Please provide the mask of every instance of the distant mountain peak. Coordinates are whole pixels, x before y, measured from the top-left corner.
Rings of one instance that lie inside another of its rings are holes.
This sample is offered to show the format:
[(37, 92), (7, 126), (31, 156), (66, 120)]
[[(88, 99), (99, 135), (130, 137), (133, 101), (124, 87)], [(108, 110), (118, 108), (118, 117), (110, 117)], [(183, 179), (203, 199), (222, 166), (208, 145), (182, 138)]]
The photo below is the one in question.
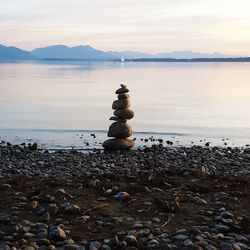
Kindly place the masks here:
[(31, 60), (35, 59), (34, 55), (32, 53), (25, 51), (13, 46), (8, 46), (0, 45), (0, 60)]
[(97, 50), (89, 45), (81, 45), (73, 47), (70, 47), (62, 45), (58, 46), (58, 45), (55, 47), (51, 46), (40, 48), (34, 49), (36, 50), (31, 51), (35, 56), (41, 59), (61, 59), (88, 60), (107, 60), (115, 59), (106, 52), (100, 51), (102, 50)]
[(95, 49), (89, 45), (80, 45), (72, 47), (73, 48), (88, 48)]
[(106, 52), (96, 49), (89, 45), (80, 45), (71, 47), (61, 44), (54, 45), (50, 45), (45, 47), (35, 49), (30, 52), (25, 51), (12, 46), (8, 47), (0, 44), (0, 59), (35, 59), (33, 58), (42, 59), (61, 59), (65, 60), (69, 59), (78, 60), (118, 60), (122, 57), (128, 60), (133, 59), (160, 59), (164, 58), (175, 59), (186, 59), (209, 58), (223, 58), (236, 57), (231, 55), (224, 55), (217, 52), (209, 53), (194, 52), (191, 50), (185, 50), (154, 54), (132, 51), (133, 50), (119, 51), (113, 51), (111, 50)]
[(43, 48), (70, 48), (68, 46), (60, 44), (56, 44), (54, 45), (50, 45)]

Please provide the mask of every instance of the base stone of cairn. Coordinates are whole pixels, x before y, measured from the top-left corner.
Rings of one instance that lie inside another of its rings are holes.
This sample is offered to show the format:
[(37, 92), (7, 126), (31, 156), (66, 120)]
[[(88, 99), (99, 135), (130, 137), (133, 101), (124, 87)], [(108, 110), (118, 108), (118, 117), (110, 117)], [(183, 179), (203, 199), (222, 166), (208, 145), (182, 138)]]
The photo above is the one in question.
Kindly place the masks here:
[(109, 119), (114, 121), (115, 122), (110, 125), (108, 133), (108, 137), (113, 137), (112, 139), (108, 139), (103, 143), (103, 147), (106, 149), (113, 150), (121, 150), (130, 149), (134, 146), (134, 142), (130, 139), (128, 139), (132, 134), (133, 132), (131, 127), (127, 122), (128, 119), (132, 119), (134, 116), (134, 112), (130, 109), (129, 108), (131, 105), (130, 101), (130, 97), (127, 93), (129, 92), (126, 85), (121, 84), (121, 88), (120, 88), (114, 92), (118, 95), (118, 99), (113, 102), (112, 108), (114, 111), (114, 116), (113, 116)]
[(130, 149), (135, 146), (134, 141), (133, 141), (129, 139), (125, 139), (113, 138), (114, 139), (110, 139), (106, 140), (103, 144), (103, 147), (106, 149), (113, 150), (117, 150), (117, 149), (121, 150), (125, 150)]

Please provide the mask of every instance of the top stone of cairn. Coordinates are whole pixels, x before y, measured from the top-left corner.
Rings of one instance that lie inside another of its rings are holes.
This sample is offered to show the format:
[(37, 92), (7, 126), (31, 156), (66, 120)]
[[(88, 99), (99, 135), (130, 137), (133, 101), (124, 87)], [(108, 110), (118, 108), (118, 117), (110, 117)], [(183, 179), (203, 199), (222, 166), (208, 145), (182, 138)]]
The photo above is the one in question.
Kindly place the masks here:
[(129, 92), (129, 90), (128, 90), (126, 85), (122, 84), (121, 83), (121, 88), (117, 89), (115, 93), (118, 94), (123, 94)]

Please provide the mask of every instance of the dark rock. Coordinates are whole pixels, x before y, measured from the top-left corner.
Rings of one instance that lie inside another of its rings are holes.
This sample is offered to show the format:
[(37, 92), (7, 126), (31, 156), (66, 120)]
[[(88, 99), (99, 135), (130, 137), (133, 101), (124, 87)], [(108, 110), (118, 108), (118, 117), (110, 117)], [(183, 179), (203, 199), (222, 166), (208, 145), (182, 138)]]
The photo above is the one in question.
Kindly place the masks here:
[(72, 244), (68, 244), (63, 246), (63, 250), (76, 250), (80, 249), (78, 245)]
[(129, 99), (123, 99), (121, 100), (115, 100), (112, 105), (112, 109), (117, 110), (129, 108), (131, 106), (130, 101)]
[(2, 223), (4, 224), (7, 223), (5, 224), (9, 223), (10, 219), (8, 215), (1, 213), (0, 214), (0, 225)]
[(143, 224), (139, 223), (135, 223), (132, 227), (134, 229), (142, 229), (144, 227)]
[(123, 93), (125, 94), (119, 94), (118, 97), (119, 100), (128, 99), (130, 97), (129, 94)]
[(38, 147), (37, 143), (35, 143), (31, 145), (30, 148), (32, 151), (39, 149), (38, 148)]
[(129, 92), (129, 91), (126, 87), (122, 87), (118, 89), (117, 89), (115, 93), (118, 94), (123, 94)]
[(42, 221), (46, 222), (50, 220), (50, 214), (51, 213), (47, 212), (45, 213), (40, 217), (41, 221)]
[(6, 183), (7, 184), (3, 184), (1, 189), (4, 191), (6, 191), (10, 189), (11, 187), (11, 185)]
[(57, 213), (59, 209), (57, 205), (55, 204), (49, 204), (49, 207), (48, 205), (47, 210), (51, 216), (55, 216)]
[(155, 197), (154, 201), (156, 205), (158, 210), (161, 212), (167, 213), (174, 212), (175, 212), (175, 211), (177, 207), (176, 203), (170, 202), (166, 201), (168, 200), (163, 200), (156, 198)]
[(109, 245), (105, 244), (103, 246), (102, 244), (101, 250), (112, 250), (112, 249)]
[(79, 206), (72, 204), (71, 204), (65, 208), (63, 212), (67, 214), (79, 214), (81, 212), (81, 208)]
[(155, 239), (153, 239), (149, 241), (147, 245), (147, 247), (151, 249), (155, 249), (155, 246), (156, 248), (159, 244), (159, 242)]
[(94, 242), (90, 242), (89, 246), (89, 250), (96, 250), (101, 248), (101, 243), (98, 241), (92, 241)]
[(103, 147), (106, 149), (113, 150), (123, 150), (130, 149), (134, 146), (134, 142), (132, 140), (128, 139), (121, 139), (116, 138), (107, 140), (103, 143)]
[(29, 206), (31, 209), (35, 209), (39, 207), (39, 205), (38, 201), (31, 201), (29, 205)]
[(128, 246), (132, 246), (137, 247), (138, 246), (138, 242), (135, 236), (131, 235), (129, 235), (125, 237), (124, 240), (127, 244)]
[(188, 236), (183, 234), (178, 234), (173, 237), (176, 241), (177, 240), (184, 241), (188, 239)]
[(110, 125), (108, 133), (108, 137), (125, 138), (130, 137), (132, 134), (132, 130), (131, 126), (125, 123), (124, 123), (115, 122)]
[(225, 233), (229, 231), (229, 227), (225, 225), (219, 224), (215, 224), (214, 227), (216, 229), (220, 232)]
[(112, 116), (109, 120), (118, 121), (116, 122), (125, 123), (128, 121), (126, 119), (122, 119), (115, 116)]
[(66, 239), (66, 235), (64, 231), (64, 230), (59, 227), (57, 227), (53, 229), (49, 232), (49, 239), (52, 240), (64, 240)]
[(134, 112), (132, 110), (128, 109), (122, 109), (120, 110), (116, 110), (114, 111), (114, 115), (120, 118), (125, 119), (132, 119), (134, 116)]

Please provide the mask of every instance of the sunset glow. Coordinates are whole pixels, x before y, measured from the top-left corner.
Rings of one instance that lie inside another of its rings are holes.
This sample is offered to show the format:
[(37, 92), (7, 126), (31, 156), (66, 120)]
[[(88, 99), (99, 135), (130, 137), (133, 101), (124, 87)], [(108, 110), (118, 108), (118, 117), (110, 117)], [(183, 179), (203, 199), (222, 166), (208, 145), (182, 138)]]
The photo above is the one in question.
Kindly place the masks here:
[(28, 50), (53, 44), (65, 44), (71, 46), (87, 44), (102, 50), (134, 50), (152, 53), (157, 53), (178, 50), (190, 50), (202, 52), (218, 52), (231, 55), (237, 55), (250, 56), (250, 0), (213, 0), (209, 1), (199, 0), (115, 0), (94, 0), (90, 1), (74, 0), (70, 1), (62, 0), (0, 0), (0, 25), (1, 43), (10, 46), (16, 46)]

